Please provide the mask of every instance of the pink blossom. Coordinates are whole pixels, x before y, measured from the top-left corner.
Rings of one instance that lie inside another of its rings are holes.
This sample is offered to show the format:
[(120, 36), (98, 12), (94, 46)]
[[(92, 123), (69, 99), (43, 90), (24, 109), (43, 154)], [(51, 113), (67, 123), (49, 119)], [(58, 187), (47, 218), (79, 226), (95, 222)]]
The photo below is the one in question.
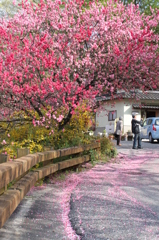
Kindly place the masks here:
[(52, 129), (50, 133), (49, 134), (49, 135), (54, 134), (54, 131)]
[(1, 144), (4, 145), (6, 145), (6, 141), (4, 139)]
[(53, 120), (57, 126), (66, 122), (63, 121), (64, 116), (69, 116), (69, 122), (77, 107), (84, 101), (89, 109), (93, 109), (97, 105), (94, 97), (109, 93), (113, 96), (118, 88), (128, 91), (135, 87), (145, 90), (149, 89), (150, 85), (154, 89), (158, 88), (159, 77), (159, 54), (158, 49), (159, 35), (155, 33), (154, 29), (159, 23), (159, 16), (158, 12), (153, 11), (151, 17), (145, 16), (132, 4), (125, 8), (122, 3), (116, 1), (115, 6), (113, 1), (108, 0), (106, 8), (100, 1), (93, 0), (88, 8), (83, 11), (83, 1), (66, 1), (61, 9), (62, 1), (56, 0), (41, 1), (33, 7), (28, 0), (23, 1), (21, 10), (11, 18), (1, 21), (0, 26), (0, 40), (1, 44), (0, 55), (0, 77), (2, 81), (0, 89), (3, 94), (1, 97), (1, 102), (0, 117), (11, 117), (10, 113), (18, 110), (25, 111), (26, 108), (29, 114), (28, 118), (30, 122), (30, 118), (34, 126), (44, 126), (51, 125)]
[(60, 115), (57, 119), (58, 122), (61, 122), (63, 118), (63, 115)]

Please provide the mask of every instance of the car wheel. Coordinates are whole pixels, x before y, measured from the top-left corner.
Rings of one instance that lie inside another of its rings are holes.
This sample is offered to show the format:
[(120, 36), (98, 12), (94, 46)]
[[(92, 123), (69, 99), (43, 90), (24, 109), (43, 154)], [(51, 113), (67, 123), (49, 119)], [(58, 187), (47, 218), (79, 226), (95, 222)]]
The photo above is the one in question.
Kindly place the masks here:
[(149, 142), (152, 143), (153, 143), (153, 139), (151, 134), (149, 134)]

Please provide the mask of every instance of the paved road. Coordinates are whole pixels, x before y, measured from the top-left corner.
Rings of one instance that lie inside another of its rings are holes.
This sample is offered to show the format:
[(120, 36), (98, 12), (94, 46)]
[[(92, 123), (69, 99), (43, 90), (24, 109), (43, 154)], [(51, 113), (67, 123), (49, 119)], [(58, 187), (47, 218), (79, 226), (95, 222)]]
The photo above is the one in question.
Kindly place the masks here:
[[(148, 142), (150, 141), (148, 140), (144, 139), (146, 140), (142, 140), (141, 145), (142, 143), (143, 150), (144, 152), (148, 150), (154, 150), (159, 151), (159, 144), (156, 139), (153, 143)], [(129, 150), (127, 149), (131, 150), (132, 148), (133, 142), (131, 141), (121, 141), (121, 147), (118, 147), (118, 150), (122, 149)], [(113, 142), (116, 146), (116, 141), (114, 140), (113, 141)]]
[(64, 239), (101, 240), (155, 240), (159, 239), (159, 143), (150, 144), (146, 141), (142, 143), (144, 148), (141, 150), (132, 150), (132, 142), (123, 142), (121, 147), (118, 147), (118, 157), (107, 164), (102, 163), (97, 165), (93, 168), (80, 173), (74, 173), (70, 175), (63, 181), (55, 182), (53, 178), (50, 184), (44, 185), (43, 187), (33, 188), (21, 203), (0, 231), (0, 240), (31, 240), (35, 239), (46, 240)]

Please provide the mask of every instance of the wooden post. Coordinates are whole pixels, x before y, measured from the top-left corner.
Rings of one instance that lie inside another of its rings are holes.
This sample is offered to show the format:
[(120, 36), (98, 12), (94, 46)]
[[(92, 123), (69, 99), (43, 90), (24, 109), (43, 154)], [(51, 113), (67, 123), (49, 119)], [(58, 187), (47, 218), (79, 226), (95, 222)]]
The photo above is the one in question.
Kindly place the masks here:
[(44, 146), (44, 151), (47, 151), (54, 150), (54, 148), (50, 146), (51, 147), (47, 146)]
[(8, 162), (9, 160), (9, 155), (2, 153), (0, 155), (0, 163)]
[(18, 158), (28, 155), (30, 153), (30, 149), (26, 148), (19, 148), (21, 149), (17, 149), (17, 158)]
[(6, 193), (7, 189), (7, 184), (5, 184), (5, 188), (4, 190)]

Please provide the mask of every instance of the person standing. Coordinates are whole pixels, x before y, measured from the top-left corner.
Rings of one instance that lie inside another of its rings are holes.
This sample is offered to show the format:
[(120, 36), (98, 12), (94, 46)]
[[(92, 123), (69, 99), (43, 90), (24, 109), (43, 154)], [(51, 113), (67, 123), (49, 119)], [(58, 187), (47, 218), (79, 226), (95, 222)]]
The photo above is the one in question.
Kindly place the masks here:
[(122, 117), (119, 117), (119, 119), (116, 124), (116, 131), (117, 145), (121, 146), (120, 141), (121, 143), (121, 139), (123, 124)]
[[(134, 135), (133, 147), (131, 148), (136, 149), (142, 149), (141, 142), (141, 135), (140, 137), (141, 126), (143, 122), (141, 118), (141, 121), (138, 121), (136, 118), (136, 114), (133, 114), (132, 117), (132, 123), (131, 121), (132, 128), (132, 132)], [(138, 147), (137, 145), (138, 142)]]

